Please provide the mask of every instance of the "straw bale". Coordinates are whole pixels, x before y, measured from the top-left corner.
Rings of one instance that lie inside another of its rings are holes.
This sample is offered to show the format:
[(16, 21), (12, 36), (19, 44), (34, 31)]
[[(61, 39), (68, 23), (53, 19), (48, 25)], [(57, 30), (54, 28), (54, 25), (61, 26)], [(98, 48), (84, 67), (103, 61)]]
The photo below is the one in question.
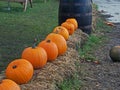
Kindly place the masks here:
[(74, 34), (70, 36), (69, 40), (67, 42), (68, 48), (64, 55), (58, 56), (56, 60), (52, 62), (48, 62), (45, 66), (44, 68), (37, 70), (36, 69), (33, 77), (33, 78), (30, 83), (22, 85), (21, 86), (22, 90), (56, 90), (56, 84), (60, 83), (61, 82), (66, 78), (71, 77), (76, 71), (76, 62), (79, 62), (80, 60), (78, 52), (76, 50), (76, 43), (80, 47), (85, 40), (87, 40), (88, 35), (84, 33), (80, 30), (76, 30)]
[[(76, 62), (79, 62), (80, 60), (79, 55), (76, 49), (78, 48), (76, 47), (81, 47), (82, 43), (86, 40), (88, 36), (80, 30), (76, 30), (74, 34), (70, 36), (69, 40), (67, 42), (68, 47), (66, 52), (62, 55), (58, 56), (56, 60), (52, 62), (47, 62), (47, 64), (42, 68), (34, 71), (34, 73), (33, 77), (29, 83), (20, 85), (21, 89), (22, 90), (56, 90), (56, 85), (61, 82), (66, 78), (73, 76), (76, 71)], [(3, 73), (0, 79), (1, 79), (6, 76)]]

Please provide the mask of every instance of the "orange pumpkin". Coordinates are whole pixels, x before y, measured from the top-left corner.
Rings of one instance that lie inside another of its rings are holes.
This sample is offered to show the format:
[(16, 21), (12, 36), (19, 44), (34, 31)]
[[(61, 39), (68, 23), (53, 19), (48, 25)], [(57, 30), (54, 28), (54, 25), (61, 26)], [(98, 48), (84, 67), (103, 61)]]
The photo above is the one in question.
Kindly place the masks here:
[(18, 84), (24, 84), (28, 82), (32, 77), (33, 75), (33, 70), (34, 72), (32, 64), (26, 60), (24, 59), (17, 59), (15, 60), (14, 60), (7, 66), (5, 74), (7, 78), (12, 80), (16, 82)]
[(0, 90), (21, 90), (18, 84), (17, 84), (13, 81), (9, 79), (4, 79), (0, 81)]
[(73, 24), (75, 28), (75, 31), (78, 27), (78, 23), (76, 19), (74, 18), (69, 18), (65, 21), (68, 22), (69, 22)]
[(53, 33), (49, 33), (51, 34), (47, 34), (49, 35), (45, 38), (51, 40), (52, 41), (57, 45), (58, 51), (58, 55), (61, 55), (65, 53), (67, 49), (67, 45), (66, 41), (62, 35)]
[(41, 47), (38, 47), (34, 46), (32, 47), (28, 47), (23, 50), (22, 54), (22, 58), (27, 60), (33, 65), (34, 69), (38, 69), (44, 67), (46, 65), (47, 61), (47, 54), (45, 50)]
[(68, 30), (70, 36), (71, 35), (74, 33), (75, 28), (73, 24), (69, 22), (64, 22), (60, 25), (64, 27)]
[(65, 27), (61, 26), (58, 26), (54, 28), (53, 32), (61, 35), (66, 39), (64, 40), (68, 40), (69, 36), (69, 32), (68, 31)]
[(56, 59), (58, 55), (58, 49), (55, 43), (50, 40), (44, 40), (38, 44), (38, 47), (41, 47), (45, 49), (47, 53), (47, 55), (48, 61), (52, 61)]

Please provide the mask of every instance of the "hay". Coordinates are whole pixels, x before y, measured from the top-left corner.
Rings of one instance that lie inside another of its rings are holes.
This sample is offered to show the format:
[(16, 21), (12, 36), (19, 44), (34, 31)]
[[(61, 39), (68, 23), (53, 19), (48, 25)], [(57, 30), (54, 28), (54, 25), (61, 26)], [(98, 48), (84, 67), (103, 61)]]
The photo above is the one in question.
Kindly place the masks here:
[[(82, 45), (85, 40), (86, 40), (88, 36), (80, 30), (76, 30), (74, 34), (70, 36), (68, 41), (67, 42), (68, 48), (64, 55), (58, 56), (56, 60), (52, 62), (48, 62), (42, 69), (35, 70), (32, 80), (29, 83), (20, 85), (21, 89), (22, 90), (56, 90), (56, 84), (60, 83), (61, 82), (66, 78), (71, 77), (76, 71), (76, 62), (77, 62), (81, 61), (79, 59), (79, 55), (76, 49)], [(0, 79), (6, 78), (5, 77), (4, 72), (3, 74), (2, 74)]]
[(79, 48), (84, 44), (88, 37), (88, 35), (84, 33), (79, 29), (78, 30), (74, 32), (74, 33), (69, 39), (67, 42), (68, 43), (68, 47), (78, 50), (78, 48)]
[(44, 68), (37, 70), (36, 69), (33, 77), (31, 81), (27, 84), (21, 85), (22, 90), (56, 90), (56, 84), (60, 83), (61, 82), (66, 78), (71, 77), (76, 71), (76, 62), (79, 62), (79, 56), (77, 51), (76, 50), (76, 44), (79, 43), (78, 45), (82, 45), (83, 41), (85, 41), (86, 40), (88, 36), (80, 30), (76, 30), (74, 34), (70, 36), (69, 40), (67, 41), (68, 49), (66, 53), (64, 55), (58, 56), (56, 60), (52, 62), (48, 62), (45, 66)]

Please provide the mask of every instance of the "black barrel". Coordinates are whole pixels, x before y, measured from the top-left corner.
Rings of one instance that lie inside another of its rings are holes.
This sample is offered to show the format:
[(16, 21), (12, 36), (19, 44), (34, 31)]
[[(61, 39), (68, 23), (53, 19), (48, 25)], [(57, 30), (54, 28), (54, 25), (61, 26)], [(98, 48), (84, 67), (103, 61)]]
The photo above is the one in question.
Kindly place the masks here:
[(67, 18), (76, 18), (76, 19), (78, 23), (78, 28), (79, 28), (84, 32), (88, 34), (90, 34), (92, 30), (92, 5), (91, 0), (60, 0), (59, 7), (59, 14), (58, 12), (59, 17), (57, 18), (59, 18), (58, 22), (59, 20), (59, 24), (60, 26), (62, 22), (63, 23)]

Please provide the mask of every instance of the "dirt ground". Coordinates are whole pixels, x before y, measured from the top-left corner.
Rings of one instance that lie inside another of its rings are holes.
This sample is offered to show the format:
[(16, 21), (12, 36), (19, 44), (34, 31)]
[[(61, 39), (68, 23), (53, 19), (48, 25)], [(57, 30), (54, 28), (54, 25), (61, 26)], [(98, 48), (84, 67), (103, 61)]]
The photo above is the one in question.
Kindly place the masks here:
[(113, 46), (120, 45), (120, 23), (116, 23), (118, 24), (115, 24), (115, 26), (112, 31), (105, 33), (104, 34), (108, 39), (106, 40), (104, 44), (103, 44), (96, 50), (95, 51), (94, 56), (99, 59), (100, 63), (98, 64), (93, 63), (89, 62), (85, 62), (81, 63), (80, 75), (83, 82), (84, 83), (82, 88), (79, 90), (120, 90), (120, 62), (113, 62), (109, 56), (109, 51)]

